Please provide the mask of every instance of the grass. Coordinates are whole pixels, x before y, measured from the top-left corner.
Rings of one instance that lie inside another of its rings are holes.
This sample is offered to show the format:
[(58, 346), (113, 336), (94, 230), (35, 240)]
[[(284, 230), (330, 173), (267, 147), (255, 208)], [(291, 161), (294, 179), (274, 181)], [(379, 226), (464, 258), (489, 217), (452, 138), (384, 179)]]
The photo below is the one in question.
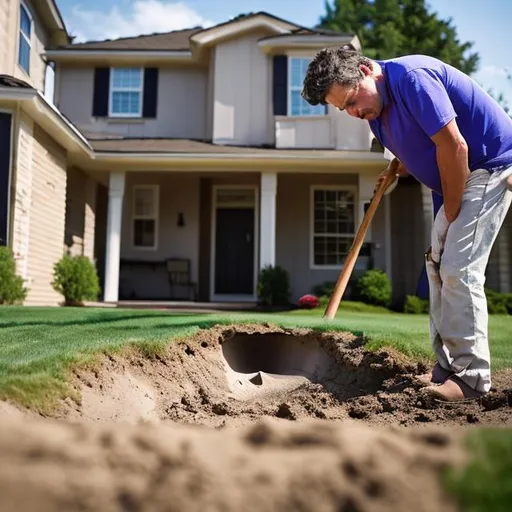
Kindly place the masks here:
[[(365, 307), (363, 312), (348, 309), (362, 309), (354, 304), (342, 303), (336, 318), (330, 322), (322, 318), (323, 308), (311, 311), (300, 310), (279, 314), (238, 313), (212, 314), (201, 313), (187, 314), (166, 311), (80, 308), (32, 308), (0, 307), (0, 399), (8, 399), (39, 410), (51, 408), (58, 399), (71, 393), (67, 381), (67, 371), (74, 366), (92, 363), (97, 353), (118, 351), (134, 346), (149, 354), (161, 351), (175, 338), (192, 335), (200, 329), (209, 328), (216, 324), (259, 322), (268, 322), (284, 327), (310, 327), (321, 330), (345, 330), (366, 336), (371, 350), (390, 345), (408, 355), (419, 358), (431, 358), (427, 315), (408, 315), (388, 312), (382, 313)], [(510, 317), (490, 316), (490, 327), (494, 368), (512, 367), (512, 348), (509, 342), (512, 331)]]
[(462, 510), (466, 512), (509, 512), (512, 501), (512, 434), (510, 430), (489, 428), (477, 430), (470, 432), (465, 440), (468, 451), (471, 455), (471, 459), (467, 465), (459, 470), (450, 469), (444, 474), (443, 482), (446, 489), (451, 495), (455, 496)]

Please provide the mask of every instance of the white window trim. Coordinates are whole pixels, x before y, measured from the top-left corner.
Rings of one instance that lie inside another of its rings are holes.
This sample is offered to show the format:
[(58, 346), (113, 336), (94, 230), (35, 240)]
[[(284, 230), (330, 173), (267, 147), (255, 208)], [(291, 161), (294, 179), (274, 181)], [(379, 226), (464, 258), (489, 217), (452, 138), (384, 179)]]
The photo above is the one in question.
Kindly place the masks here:
[(316, 265), (314, 262), (314, 238), (315, 234), (314, 229), (314, 193), (318, 190), (329, 190), (349, 192), (353, 193), (354, 197), (354, 237), (356, 233), (359, 225), (359, 211), (358, 204), (359, 206), (358, 187), (355, 185), (318, 185), (310, 185), (310, 214), (309, 237), (309, 257), (310, 269), (319, 270), (340, 270), (343, 265)]
[[(112, 118), (141, 118), (143, 111), (144, 78), (144, 68), (140, 67), (123, 67), (115, 66), (110, 68), (109, 98), (108, 116)], [(140, 96), (139, 111), (136, 113), (112, 113), (113, 100), (114, 86), (113, 88), (114, 75), (114, 71), (120, 69), (138, 69), (141, 74), (141, 83), (140, 88), (122, 89), (117, 89), (115, 90), (126, 92), (140, 92)]]
[(324, 118), (328, 114), (328, 110), (324, 106), (325, 110), (323, 114), (319, 114), (317, 113), (309, 115), (304, 114), (294, 115), (292, 112), (291, 103), (291, 94), (292, 86), (291, 82), (292, 72), (292, 60), (297, 59), (307, 59), (311, 60), (313, 57), (310, 55), (288, 55), (287, 62), (288, 69), (287, 72), (287, 117), (295, 119), (305, 119)]
[[(133, 187), (131, 219), (131, 227), (132, 235), (131, 233), (132, 249), (138, 251), (158, 251), (159, 233), (159, 185), (134, 185)], [(139, 219), (148, 220), (155, 220), (155, 229), (154, 246), (137, 246), (135, 243), (135, 220), (141, 220)], [(150, 216), (146, 216), (136, 215), (135, 209), (136, 207), (136, 195), (138, 190), (153, 190), (154, 210), (154, 215)]]
[[(30, 57), (32, 50), (31, 38), (33, 31), (33, 17), (31, 12), (26, 3), (22, 0), (20, 0), (20, 17), (18, 25), (18, 33), (22, 35), (29, 47), (29, 69), (26, 71), (20, 63), (21, 47), (18, 40), (18, 67), (25, 73), (30, 77)], [(30, 35), (25, 34), (21, 28), (21, 10), (24, 9), (26, 13), (30, 20)]]

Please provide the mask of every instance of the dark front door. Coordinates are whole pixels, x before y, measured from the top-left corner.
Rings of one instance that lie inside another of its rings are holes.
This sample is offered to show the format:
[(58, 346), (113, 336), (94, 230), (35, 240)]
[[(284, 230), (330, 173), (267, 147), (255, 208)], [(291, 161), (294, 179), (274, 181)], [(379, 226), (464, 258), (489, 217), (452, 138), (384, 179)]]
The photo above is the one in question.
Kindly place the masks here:
[(254, 291), (254, 208), (218, 208), (216, 212), (216, 236), (215, 259), (215, 283), (214, 290), (215, 294), (252, 295)]
[(10, 203), (9, 198), (10, 176), (10, 166), (11, 122), (11, 115), (6, 113), (0, 113), (0, 245), (7, 245), (8, 241), (9, 221), (9, 215)]

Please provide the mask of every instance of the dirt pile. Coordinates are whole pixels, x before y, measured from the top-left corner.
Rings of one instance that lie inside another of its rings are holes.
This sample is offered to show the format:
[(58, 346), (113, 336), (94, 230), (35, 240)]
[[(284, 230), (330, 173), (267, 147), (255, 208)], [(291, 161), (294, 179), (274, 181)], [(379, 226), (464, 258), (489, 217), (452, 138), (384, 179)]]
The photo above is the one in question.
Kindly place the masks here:
[(435, 429), (393, 430), (372, 428), (353, 422), (340, 423), (312, 420), (296, 423), (267, 419), (246, 427), (217, 430), (181, 425), (164, 425), (90, 424), (35, 420), (30, 422), (13, 419), (0, 422), (0, 491), (2, 512), (110, 511), (223, 512), (255, 511), (354, 512), (375, 511), (432, 512), (456, 510), (455, 504), (443, 491), (439, 483), (439, 472), (448, 466), (465, 461), (453, 435)]
[(282, 329), (272, 326), (240, 326), (232, 325), (200, 331), (197, 335), (172, 344), (165, 356), (149, 359), (135, 353), (127, 357), (107, 357), (98, 371), (76, 373), (76, 384), (82, 392), (82, 401), (77, 405), (69, 399), (57, 416), (62, 418), (98, 421), (168, 421), (219, 427), (249, 424), (262, 417), (274, 417), (293, 421), (309, 418), (336, 420), (355, 419), (372, 424), (414, 425), (428, 423), (443, 424), (512, 424), (512, 376), (506, 373), (497, 378), (497, 388), (481, 400), (464, 404), (445, 404), (429, 400), (413, 380), (414, 375), (425, 371), (426, 367), (392, 351), (370, 352), (364, 349), (361, 339), (348, 333), (314, 332), (309, 329)]

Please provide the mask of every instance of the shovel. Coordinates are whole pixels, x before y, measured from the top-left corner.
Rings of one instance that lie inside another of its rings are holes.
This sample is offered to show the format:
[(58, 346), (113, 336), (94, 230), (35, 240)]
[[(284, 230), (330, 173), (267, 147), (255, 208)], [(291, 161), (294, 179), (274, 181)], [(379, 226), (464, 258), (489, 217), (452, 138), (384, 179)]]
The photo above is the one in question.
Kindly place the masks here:
[(323, 317), (329, 319), (333, 319), (339, 307), (340, 302), (344, 293), (366, 235), (367, 231), (379, 204), (385, 192), (399, 175), (397, 172), (399, 165), (399, 160), (393, 159), (388, 165), (388, 170), (384, 177), (374, 192), (372, 199), (354, 239), (353, 243), (345, 261), (345, 263), (337, 281), (332, 295), (325, 311)]

